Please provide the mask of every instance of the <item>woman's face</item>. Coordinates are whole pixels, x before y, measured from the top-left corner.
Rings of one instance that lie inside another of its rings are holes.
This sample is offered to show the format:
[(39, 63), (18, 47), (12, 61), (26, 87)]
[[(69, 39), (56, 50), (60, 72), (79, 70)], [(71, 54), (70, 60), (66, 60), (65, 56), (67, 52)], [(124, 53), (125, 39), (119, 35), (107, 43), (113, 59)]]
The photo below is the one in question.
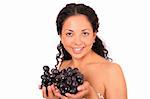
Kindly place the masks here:
[(70, 54), (73, 58), (81, 58), (91, 52), (91, 49), (94, 42), (95, 41), (96, 33), (94, 33), (90, 22), (88, 20), (86, 16), (79, 14), (81, 15), (77, 15), (71, 16), (65, 20), (63, 25), (61, 35), (60, 34), (61, 41), (64, 47)]

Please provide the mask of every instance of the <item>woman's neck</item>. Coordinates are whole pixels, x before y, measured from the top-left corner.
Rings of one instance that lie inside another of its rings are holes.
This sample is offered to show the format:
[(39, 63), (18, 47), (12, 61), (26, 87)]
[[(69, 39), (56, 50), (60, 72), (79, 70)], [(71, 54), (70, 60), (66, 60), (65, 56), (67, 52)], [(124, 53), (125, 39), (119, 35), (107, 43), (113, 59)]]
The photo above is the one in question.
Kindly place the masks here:
[(79, 67), (84, 66), (88, 63), (89, 63), (93, 61), (93, 57), (95, 54), (95, 52), (94, 51), (90, 51), (88, 54), (78, 59), (76, 58), (72, 58), (71, 62), (70, 63), (71, 66), (79, 68)]

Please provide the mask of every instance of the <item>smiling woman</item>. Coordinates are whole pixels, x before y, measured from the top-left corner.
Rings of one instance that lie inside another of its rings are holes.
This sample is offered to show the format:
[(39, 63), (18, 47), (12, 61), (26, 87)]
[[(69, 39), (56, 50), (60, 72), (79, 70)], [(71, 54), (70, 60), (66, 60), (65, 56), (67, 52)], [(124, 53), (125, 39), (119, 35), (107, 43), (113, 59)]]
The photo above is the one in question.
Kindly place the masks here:
[(60, 36), (61, 40), (62, 43), (65, 49), (70, 53), (72, 57), (78, 59), (88, 54), (91, 54), (88, 52), (93, 52), (91, 51), (92, 45), (94, 42), (96, 35), (96, 33), (93, 33), (93, 30), (90, 23), (85, 15), (79, 14), (80, 15), (75, 15), (70, 17), (66, 19), (64, 23), (62, 28), (62, 32)]
[(58, 48), (59, 53), (57, 56), (57, 61), (61, 61), (61, 63), (58, 62), (57, 67), (61, 70), (68, 67), (69, 66), (74, 68), (78, 68), (81, 72), (83, 75), (84, 73), (85, 80), (83, 84), (78, 87), (78, 92), (79, 93), (75, 94), (66, 93), (65, 96), (61, 95), (57, 89), (52, 85), (48, 87), (48, 96), (46, 96), (45, 89), (46, 88), (42, 88), (44, 98), (49, 99), (60, 99), (58, 98), (67, 99), (80, 99), (84, 98), (89, 99), (104, 99), (102, 98), (109, 99), (127, 99), (126, 85), (123, 73), (119, 65), (109, 60), (111, 60), (108, 56), (108, 52), (106, 48), (105, 48), (101, 39), (97, 36), (98, 30), (99, 25), (98, 18), (94, 10), (90, 7), (83, 4), (79, 4), (71, 3), (72, 4), (67, 4), (59, 13), (56, 21), (58, 34), (60, 37), (60, 43), (57, 48)]

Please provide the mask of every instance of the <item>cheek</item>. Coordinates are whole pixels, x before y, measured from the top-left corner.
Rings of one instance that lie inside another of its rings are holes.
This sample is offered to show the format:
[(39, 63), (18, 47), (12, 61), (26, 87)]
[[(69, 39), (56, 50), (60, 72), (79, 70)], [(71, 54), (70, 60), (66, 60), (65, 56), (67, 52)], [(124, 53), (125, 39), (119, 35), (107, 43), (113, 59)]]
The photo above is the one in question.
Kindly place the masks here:
[(63, 38), (62, 41), (62, 45), (63, 43), (64, 47), (69, 46), (71, 46), (73, 41), (74, 40)]
[(93, 45), (93, 41), (95, 40), (89, 38), (89, 39), (84, 40), (85, 44), (85, 45), (89, 46)]

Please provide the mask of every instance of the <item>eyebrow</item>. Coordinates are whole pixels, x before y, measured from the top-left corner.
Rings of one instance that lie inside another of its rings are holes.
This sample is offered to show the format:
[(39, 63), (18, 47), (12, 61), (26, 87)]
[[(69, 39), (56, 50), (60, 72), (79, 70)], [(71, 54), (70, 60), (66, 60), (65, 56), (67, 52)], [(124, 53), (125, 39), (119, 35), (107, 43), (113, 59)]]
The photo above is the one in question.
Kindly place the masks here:
[(68, 30), (69, 31), (73, 32), (73, 30), (69, 29), (65, 29), (64, 31)]
[[(73, 32), (73, 30), (69, 29), (65, 29), (64, 31), (68, 30), (69, 31)], [(89, 29), (84, 29), (80, 31), (84, 31), (88, 30), (89, 32)]]
[(89, 29), (84, 29), (81, 31), (85, 31), (88, 30), (89, 32)]

